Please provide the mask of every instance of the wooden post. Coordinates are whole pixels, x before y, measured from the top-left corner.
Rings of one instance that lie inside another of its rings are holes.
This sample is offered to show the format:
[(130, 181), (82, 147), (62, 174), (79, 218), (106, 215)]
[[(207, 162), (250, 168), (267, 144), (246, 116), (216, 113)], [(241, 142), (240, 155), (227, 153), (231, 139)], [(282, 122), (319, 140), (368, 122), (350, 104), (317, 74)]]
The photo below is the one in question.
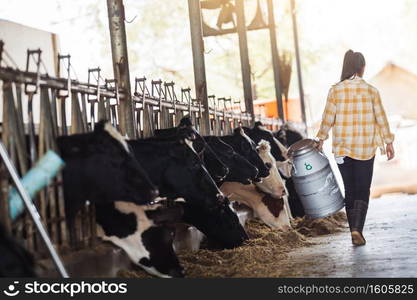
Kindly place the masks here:
[(301, 107), (302, 119), (305, 126), (307, 126), (306, 121), (305, 104), (304, 99), (304, 95), (302, 79), (301, 67), (300, 58), (299, 48), (298, 37), (297, 25), (296, 14), (295, 4), (294, 0), (291, 0), (291, 11), (293, 27), (293, 31), (295, 50), (296, 58), (297, 72), (298, 78), (299, 94)]
[(249, 59), (247, 38), (245, 18), (244, 9), (244, 0), (235, 0), (236, 13), (238, 38), (239, 40), (239, 46), (241, 66), (242, 78), (246, 111), (251, 115), (252, 119), (252, 124), (254, 121), (254, 116), (253, 99), (251, 77), (251, 73)]
[(127, 134), (131, 139), (136, 137), (135, 123), (133, 121), (133, 109), (128, 61), (128, 56), (125, 23), (125, 18), (123, 0), (107, 0), (108, 15), (111, 43), (114, 77), (117, 81), (121, 90), (123, 91), (125, 97), (120, 103), (119, 117), (120, 123), (120, 130), (122, 135)]
[(285, 122), (285, 117), (283, 107), (282, 95), (280, 77), (280, 62), (278, 48), (277, 44), (276, 29), (274, 13), (273, 2), (272, 0), (267, 0), (268, 14), (268, 21), (270, 37), (272, 62), (274, 78), (275, 95), (277, 104), (277, 108), (279, 119)]
[(203, 134), (210, 134), (209, 115), (209, 108), (207, 90), (206, 73), (205, 69), (204, 48), (202, 29), (201, 9), (200, 4), (200, 0), (188, 0), (190, 27), (193, 61), (194, 75), (196, 95), (197, 100), (202, 103), (204, 110), (202, 114), (201, 130)]

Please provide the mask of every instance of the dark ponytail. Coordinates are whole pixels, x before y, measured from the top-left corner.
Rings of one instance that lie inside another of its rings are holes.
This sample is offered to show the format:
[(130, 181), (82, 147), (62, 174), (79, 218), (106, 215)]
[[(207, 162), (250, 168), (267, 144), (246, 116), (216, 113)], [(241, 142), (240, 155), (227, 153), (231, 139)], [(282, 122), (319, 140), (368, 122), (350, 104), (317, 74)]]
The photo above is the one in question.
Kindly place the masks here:
[(365, 65), (365, 59), (362, 53), (358, 52), (353, 52), (352, 50), (348, 50), (345, 54), (343, 64), (342, 72), (340, 81), (343, 81), (352, 77), (361, 71), (362, 69)]

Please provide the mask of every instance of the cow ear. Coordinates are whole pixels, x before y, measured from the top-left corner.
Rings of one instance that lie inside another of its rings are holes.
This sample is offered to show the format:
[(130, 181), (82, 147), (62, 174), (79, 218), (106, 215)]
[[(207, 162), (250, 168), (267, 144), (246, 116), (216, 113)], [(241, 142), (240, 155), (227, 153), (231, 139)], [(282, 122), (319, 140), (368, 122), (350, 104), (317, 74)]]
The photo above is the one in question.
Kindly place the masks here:
[(179, 124), (178, 127), (189, 127), (193, 126), (191, 119), (189, 115), (188, 115), (186, 116), (185, 116), (181, 119)]
[(102, 132), (106, 129), (104, 129), (106, 124), (108, 121), (103, 119), (101, 120), (97, 123), (95, 124), (94, 128), (94, 132)]
[(183, 207), (180, 205), (175, 205), (175, 206), (164, 208), (159, 208), (155, 210), (149, 210), (145, 211), (147, 217), (152, 220), (154, 224), (159, 225), (170, 224), (178, 222), (182, 219), (183, 213)]
[(257, 121), (256, 123), (255, 121), (254, 128), (258, 128), (263, 126), (263, 123), (261, 121)]
[(242, 135), (242, 132), (244, 130), (240, 127), (238, 127), (233, 130), (234, 135)]

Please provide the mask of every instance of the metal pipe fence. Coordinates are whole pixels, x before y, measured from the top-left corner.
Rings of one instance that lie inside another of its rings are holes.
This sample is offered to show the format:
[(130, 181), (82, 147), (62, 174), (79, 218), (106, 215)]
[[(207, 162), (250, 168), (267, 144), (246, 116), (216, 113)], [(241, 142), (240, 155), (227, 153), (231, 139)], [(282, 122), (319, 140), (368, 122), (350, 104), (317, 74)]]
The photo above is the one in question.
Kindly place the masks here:
[[(87, 83), (71, 79), (68, 66), (66, 78), (54, 77), (40, 73), (39, 64), (41, 60), (41, 51), (28, 51), (28, 56), (38, 54), (36, 73), (29, 71), (29, 67), (24, 71), (8, 67), (0, 67), (0, 87), (2, 91), (3, 119), (0, 129), (1, 138), (20, 176), (24, 175), (44, 153), (50, 149), (59, 152), (55, 141), (58, 136), (93, 131), (95, 122), (101, 119), (108, 119), (116, 128), (120, 129), (120, 105), (126, 97), (120, 90), (117, 81), (113, 79), (102, 79), (97, 68), (89, 70), (89, 79)], [(226, 135), (232, 133), (233, 128), (240, 126), (248, 126), (254, 122), (249, 114), (240, 110), (240, 103), (229, 98), (217, 98), (213, 95), (209, 96), (209, 133), (202, 130), (204, 107), (199, 99), (193, 99), (190, 88), (182, 88), (177, 95), (174, 82), (164, 82), (160, 80), (149, 80), (144, 77), (134, 79), (134, 90), (132, 96), (136, 136), (144, 138), (153, 135), (154, 130), (176, 126), (182, 116), (189, 115), (198, 130), (205, 135)], [(66, 223), (62, 179), (61, 173), (46, 187), (33, 200), (40, 213), (42, 222), (49, 234), (54, 245), (63, 253), (73, 250), (92, 246), (97, 244), (94, 205), (86, 204), (77, 216), (74, 229), (70, 233)], [(27, 248), (38, 258), (46, 257), (48, 253), (45, 249), (30, 217), (26, 212), (16, 220), (12, 222), (9, 216), (8, 195), (11, 184), (11, 179), (5, 169), (4, 163), (0, 161), (0, 218), (10, 232), (24, 243)], [(279, 120), (257, 118), (272, 130), (278, 130)], [(33, 100), (35, 95), (39, 97), (39, 109), (33, 110)], [(60, 55), (58, 59), (69, 59), (69, 56)], [(35, 119), (40, 121), (35, 124)]]

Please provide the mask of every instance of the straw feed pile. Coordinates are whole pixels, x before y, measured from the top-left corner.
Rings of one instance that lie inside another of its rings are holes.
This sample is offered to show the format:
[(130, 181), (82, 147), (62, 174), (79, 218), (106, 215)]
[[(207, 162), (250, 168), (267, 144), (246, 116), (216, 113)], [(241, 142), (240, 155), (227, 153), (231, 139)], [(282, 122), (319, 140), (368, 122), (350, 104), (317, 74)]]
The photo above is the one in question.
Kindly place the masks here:
[[(288, 264), (287, 253), (294, 248), (313, 245), (314, 243), (306, 238), (309, 237), (333, 233), (343, 230), (346, 226), (346, 217), (344, 213), (339, 213), (333, 216), (318, 220), (307, 220), (303, 218), (298, 218), (293, 221), (293, 229), (284, 232), (272, 229), (257, 220), (249, 220), (246, 225), (246, 230), (250, 238), (240, 247), (233, 249), (223, 250), (201, 249), (196, 252), (185, 251), (178, 254), (181, 263), (184, 268), (187, 277), (209, 278), (216, 277), (276, 277), (285, 276)], [(137, 269), (133, 271), (124, 270), (119, 272), (119, 277), (137, 277), (142, 278), (151, 276), (141, 270)]]
[(297, 218), (293, 220), (292, 226), (300, 233), (308, 237), (312, 237), (329, 234), (336, 233), (344, 230), (347, 226), (347, 220), (345, 212), (339, 212), (331, 216), (321, 219), (310, 220), (306, 218)]

